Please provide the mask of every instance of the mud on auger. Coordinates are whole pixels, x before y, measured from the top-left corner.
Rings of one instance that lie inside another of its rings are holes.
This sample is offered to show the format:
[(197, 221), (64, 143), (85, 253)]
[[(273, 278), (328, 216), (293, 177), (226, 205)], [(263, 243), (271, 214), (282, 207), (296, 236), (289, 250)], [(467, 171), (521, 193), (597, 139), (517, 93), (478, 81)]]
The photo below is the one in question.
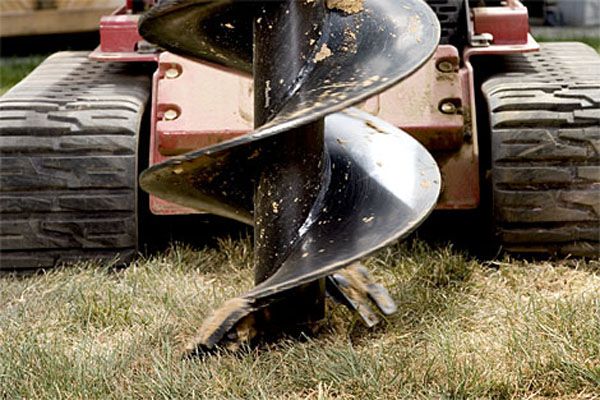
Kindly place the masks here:
[(369, 327), (378, 322), (378, 315), (369, 304), (372, 300), (383, 314), (393, 313), (396, 307), (383, 286), (375, 283), (358, 259), (404, 236), (425, 219), (435, 205), (440, 189), (440, 173), (432, 156), (405, 132), (358, 109), (348, 108), (403, 80), (429, 59), (438, 44), (440, 27), (434, 12), (421, 0), (335, 0), (239, 1), (163, 0), (142, 18), (139, 31), (148, 40), (176, 54), (223, 66), (254, 76), (254, 131), (247, 135), (177, 157), (144, 171), (140, 184), (147, 191), (166, 200), (254, 225), (255, 263), (255, 288), (226, 303), (204, 323), (190, 352), (206, 351), (221, 346), (235, 346), (272, 333), (309, 331), (324, 316), (326, 292), (358, 312)]

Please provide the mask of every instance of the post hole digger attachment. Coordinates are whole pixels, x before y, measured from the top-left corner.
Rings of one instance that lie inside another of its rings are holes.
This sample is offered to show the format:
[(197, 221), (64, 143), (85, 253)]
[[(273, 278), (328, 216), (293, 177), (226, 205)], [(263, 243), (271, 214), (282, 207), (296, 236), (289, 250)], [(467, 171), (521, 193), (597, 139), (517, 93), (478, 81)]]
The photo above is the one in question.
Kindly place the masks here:
[(374, 283), (367, 270), (356, 261), (377, 249), (409, 233), (433, 210), (440, 190), (440, 175), (435, 160), (418, 142), (399, 129), (367, 113), (348, 108), (392, 86), (413, 73), (431, 57), (439, 41), (440, 29), (436, 15), (421, 0), (311, 1), (234, 1), (166, 0), (151, 9), (140, 21), (141, 36), (171, 52), (254, 75), (254, 131), (238, 138), (173, 158), (143, 172), (140, 185), (147, 191), (168, 201), (254, 225), (255, 259), (255, 288), (225, 303), (203, 325), (196, 341), (190, 347), (191, 352), (210, 350), (218, 346), (238, 345), (264, 335), (307, 331), (323, 317), (325, 290), (357, 312), (370, 327), (379, 319), (368, 303), (371, 299), (383, 314), (395, 312), (395, 306), (384, 287)]

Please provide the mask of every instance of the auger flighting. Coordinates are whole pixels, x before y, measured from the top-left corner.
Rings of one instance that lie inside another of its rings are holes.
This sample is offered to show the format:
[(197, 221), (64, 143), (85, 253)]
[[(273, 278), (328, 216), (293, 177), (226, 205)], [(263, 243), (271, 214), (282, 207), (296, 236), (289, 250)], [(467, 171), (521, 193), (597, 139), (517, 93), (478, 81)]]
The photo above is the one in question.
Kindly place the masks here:
[(140, 31), (146, 39), (172, 52), (205, 62), (216, 63), (254, 76), (254, 131), (238, 138), (177, 157), (144, 171), (140, 183), (146, 191), (173, 202), (254, 225), (255, 261), (255, 288), (227, 302), (206, 321), (189, 351), (193, 352), (237, 345), (282, 332), (309, 332), (323, 316), (326, 292), (358, 312), (369, 327), (379, 320), (370, 305), (371, 300), (386, 315), (397, 308), (382, 285), (376, 284), (358, 260), (377, 249), (408, 234), (432, 211), (440, 190), (440, 175), (434, 159), (422, 146), (401, 130), (364, 112), (348, 108), (403, 80), (430, 58), (439, 40), (439, 22), (429, 7), (419, 0), (314, 1), (234, 1), (166, 0), (150, 10), (140, 21)]

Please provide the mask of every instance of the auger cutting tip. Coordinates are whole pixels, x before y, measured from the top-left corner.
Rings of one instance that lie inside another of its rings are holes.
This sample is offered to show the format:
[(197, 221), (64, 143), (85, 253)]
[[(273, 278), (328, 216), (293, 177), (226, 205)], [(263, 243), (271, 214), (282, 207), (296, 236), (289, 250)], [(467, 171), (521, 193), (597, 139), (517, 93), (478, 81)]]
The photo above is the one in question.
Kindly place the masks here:
[(217, 344), (221, 344), (225, 347), (237, 346), (243, 343), (249, 343), (255, 335), (253, 328), (254, 321), (250, 313), (254, 310), (250, 302), (246, 299), (237, 297), (229, 300), (216, 310), (205, 320), (198, 333), (190, 342), (186, 347), (186, 354), (192, 354), (213, 350)]
[(379, 321), (377, 314), (372, 308), (371, 304), (375, 305), (380, 312), (387, 316), (391, 315), (397, 311), (397, 307), (386, 288), (375, 281), (365, 266), (358, 262), (336, 272), (328, 277), (327, 286), (328, 293), (335, 299), (359, 314), (365, 324), (369, 327), (376, 325)]

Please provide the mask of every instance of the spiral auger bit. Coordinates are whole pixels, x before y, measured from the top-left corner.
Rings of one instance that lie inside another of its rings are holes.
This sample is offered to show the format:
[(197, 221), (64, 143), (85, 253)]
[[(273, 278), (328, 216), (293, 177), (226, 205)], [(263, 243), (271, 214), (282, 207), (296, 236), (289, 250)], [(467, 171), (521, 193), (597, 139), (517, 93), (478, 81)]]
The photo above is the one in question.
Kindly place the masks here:
[(282, 332), (293, 333), (309, 332), (324, 317), (326, 292), (358, 312), (369, 327), (379, 320), (369, 303), (373, 301), (382, 314), (394, 313), (396, 306), (383, 286), (376, 284), (358, 259), (406, 235), (426, 218), (436, 203), (440, 188), (440, 173), (431, 155), (406, 133), (364, 112), (348, 108), (403, 80), (428, 60), (437, 46), (440, 28), (435, 14), (420, 0), (319, 0), (243, 1), (163, 0), (142, 18), (139, 31), (148, 40), (176, 54), (223, 66), (254, 76), (254, 131), (247, 135), (155, 165), (141, 175), (141, 186), (148, 192), (173, 202), (254, 225), (255, 267), (255, 288), (229, 301), (205, 321), (189, 352), (198, 354), (219, 347), (233, 347)]

